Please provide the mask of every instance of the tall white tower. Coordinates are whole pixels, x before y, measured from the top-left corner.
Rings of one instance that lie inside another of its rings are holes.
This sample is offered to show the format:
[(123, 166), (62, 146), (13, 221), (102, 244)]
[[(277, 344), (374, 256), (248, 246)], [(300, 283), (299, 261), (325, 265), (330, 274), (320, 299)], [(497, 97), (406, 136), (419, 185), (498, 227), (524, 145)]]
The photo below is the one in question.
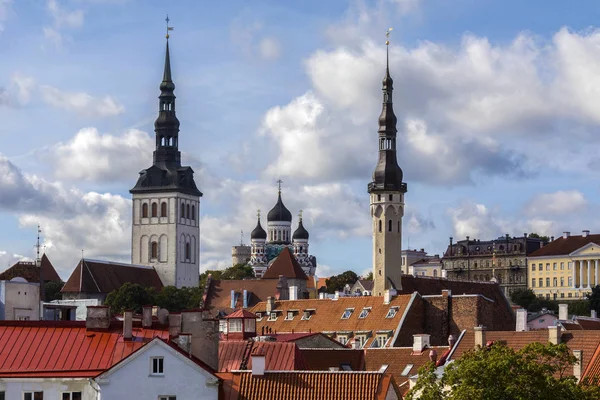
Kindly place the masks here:
[[(373, 244), (373, 274), (374, 282), (373, 295), (378, 296), (383, 295), (386, 289), (399, 287), (402, 273), (401, 267), (402, 219), (404, 212), (404, 195), (407, 191), (407, 185), (403, 181), (403, 173), (397, 162), (396, 149), (397, 118), (394, 113), (392, 99), (393, 81), (389, 73), (389, 49), (388, 51), (385, 76), (383, 80), (383, 105), (381, 114), (379, 118), (378, 141), (379, 145), (379, 157), (372, 181), (368, 186), (368, 191), (370, 195), (370, 208), (372, 220)], [(387, 47), (390, 42), (386, 42)]]
[(153, 156), (153, 165), (141, 172), (135, 187), (130, 190), (133, 198), (132, 245), (132, 263), (154, 266), (164, 286), (173, 285), (177, 287), (194, 287), (199, 285), (199, 214), (201, 193), (195, 185), (192, 167), (181, 165), (181, 157), (178, 145), (179, 122), (175, 112), (175, 87), (171, 76), (168, 34), (163, 79), (160, 85), (159, 108), (159, 115), (155, 122), (156, 146)]

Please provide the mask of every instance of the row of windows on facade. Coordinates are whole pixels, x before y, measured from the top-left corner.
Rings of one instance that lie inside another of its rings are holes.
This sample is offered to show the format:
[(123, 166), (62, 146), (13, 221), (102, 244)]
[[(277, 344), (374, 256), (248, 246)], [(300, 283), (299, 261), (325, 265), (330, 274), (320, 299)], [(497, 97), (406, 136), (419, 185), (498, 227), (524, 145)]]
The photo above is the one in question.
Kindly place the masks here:
[[(347, 308), (343, 313), (339, 319), (349, 319), (354, 312), (355, 308)], [(392, 306), (388, 311), (385, 318), (394, 318), (398, 311), (398, 307)], [(360, 319), (365, 319), (369, 314), (371, 310), (371, 307), (364, 307), (361, 311), (358, 317)], [(287, 311), (284, 321), (292, 321), (298, 313), (298, 311)], [(301, 320), (310, 320), (313, 312), (316, 310), (304, 310), (302, 315)], [(278, 319), (278, 315), (282, 311), (275, 311), (268, 313), (268, 321), (275, 321)], [(258, 321), (262, 321), (263, 317), (263, 313), (256, 313), (257, 319)]]
[[(545, 294), (539, 294), (537, 298), (550, 300), (551, 296), (549, 292), (544, 295)], [(575, 296), (573, 296), (573, 293), (568, 293), (567, 297), (570, 298), (579, 298), (579, 292), (575, 292)], [(558, 296), (559, 297), (557, 293), (553, 293), (552, 296), (553, 300), (557, 300)], [(565, 294), (566, 293), (562, 292), (560, 294), (560, 298), (565, 298)], [(592, 294), (590, 293), (584, 293), (583, 295), (582, 293), (582, 298), (585, 298), (587, 294)]]
[(286, 230), (271, 230), (270, 229), (269, 234), (270, 241), (289, 241), (290, 239), (290, 232)]
[[(393, 228), (393, 224), (392, 220), (388, 220), (388, 232), (392, 232)], [(379, 220), (378, 223), (378, 231), (381, 232), (382, 232), (383, 227), (382, 220)], [(397, 232), (400, 233), (401, 231), (401, 223), (402, 222), (398, 221), (397, 226)]]
[[(383, 195), (379, 194), (377, 196), (377, 201), (382, 201), (382, 196)], [(393, 201), (393, 194), (389, 194), (388, 197), (388, 199), (389, 201)]]
[[(474, 251), (469, 249), (468, 247), (462, 245), (458, 245), (457, 250), (457, 254), (460, 255), (467, 254), (465, 255), (480, 254), (481, 250), (480, 246), (476, 246)], [(521, 244), (515, 244), (512, 246), (512, 252), (519, 252), (523, 246)], [(490, 245), (485, 248), (489, 252), (495, 251), (495, 245), (493, 246)], [(505, 249), (504, 245), (498, 245), (498, 251), (504, 251)], [(507, 245), (506, 249), (509, 251), (511, 250), (511, 245)], [(485, 249), (483, 253), (486, 253)]]
[[(544, 269), (544, 264), (540, 262), (537, 266), (538, 271), (543, 271)], [(552, 270), (556, 270), (559, 268), (556, 262), (552, 264)], [(532, 264), (531, 265), (531, 271), (536, 271), (536, 264), (534, 263)], [(560, 262), (560, 270), (564, 270), (565, 264), (564, 262)], [(550, 270), (550, 263), (546, 263), (546, 267), (545, 270), (548, 271)], [(571, 271), (571, 263), (567, 263), (567, 269)]]
[[(155, 260), (159, 258), (159, 247), (158, 242), (155, 241), (150, 243), (150, 258), (151, 260)], [(185, 261), (190, 261), (191, 259), (191, 244), (188, 242), (186, 242), (184, 248), (184, 255)]]
[[(517, 274), (513, 275), (511, 275), (513, 274), (509, 275), (508, 283), (526, 283), (524, 275)], [(490, 279), (490, 275), (486, 274), (485, 275), (481, 274), (483, 275), (474, 275), (473, 278), (474, 281), (489, 281)], [(503, 281), (503, 277), (501, 274), (497, 274), (495, 277), (498, 283), (501, 284)]]
[[(551, 278), (545, 278), (545, 286), (547, 287), (564, 287), (564, 278), (562, 277), (559, 278), (555, 277), (552, 280), (552, 286), (550, 285), (551, 281), (550, 280)], [(544, 278), (539, 278), (537, 279), (538, 287), (544, 287)], [(568, 287), (572, 287), (572, 277), (568, 277), (567, 285)], [(536, 286), (536, 278), (532, 278), (531, 283), (531, 287), (535, 288)], [(560, 286), (558, 284), (560, 278)]]
[[(182, 202), (180, 210), (180, 218), (185, 218), (190, 219), (196, 221), (196, 216), (195, 205), (186, 204)], [(168, 217), (168, 209), (167, 202), (162, 202), (161, 204), (160, 217)], [(158, 203), (154, 202), (151, 205), (151, 217), (158, 217)], [(147, 203), (142, 204), (142, 218), (149, 218), (149, 208)]]
[[(479, 267), (483, 268), (496, 267), (502, 267), (503, 265), (502, 259), (496, 259), (495, 262), (492, 260), (486, 260), (481, 262), (479, 265), (477, 261), (470, 262), (462, 261), (448, 262), (444, 263), (444, 267), (448, 269), (457, 268), (466, 268), (467, 265), (473, 268), (477, 268)], [(523, 266), (523, 260), (514, 259), (512, 260), (508, 260), (508, 264), (504, 265), (509, 267), (514, 266)]]
[[(23, 400), (44, 400), (44, 391), (23, 391)], [(63, 400), (82, 400), (82, 392), (74, 392), (62, 392), (60, 399)], [(5, 400), (5, 392), (0, 391), (0, 400)]]

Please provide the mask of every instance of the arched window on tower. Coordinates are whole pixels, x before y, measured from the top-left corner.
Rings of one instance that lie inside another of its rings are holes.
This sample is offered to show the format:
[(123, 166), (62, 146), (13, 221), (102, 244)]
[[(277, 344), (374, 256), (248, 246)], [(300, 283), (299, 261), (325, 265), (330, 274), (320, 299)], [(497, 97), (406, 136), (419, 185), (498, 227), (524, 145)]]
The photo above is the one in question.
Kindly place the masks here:
[(156, 242), (152, 242), (151, 245), (150, 258), (153, 259), (157, 259), (158, 257), (158, 243)]
[(190, 261), (190, 248), (191, 250), (190, 243), (188, 242), (186, 242), (185, 247), (185, 257), (186, 261)]
[(196, 219), (196, 214), (195, 205), (192, 205), (191, 210), (191, 218), (194, 222)]
[(188, 220), (190, 217), (190, 206), (191, 205), (187, 204), (186, 209), (186, 213)]
[(391, 232), (392, 232), (392, 220), (389, 220), (388, 223), (388, 231)]
[(152, 211), (151, 216), (153, 217), (157, 217), (158, 210), (158, 206), (157, 203), (153, 202), (152, 205)]
[(378, 228), (379, 232), (382, 232), (382, 221), (380, 220), (379, 219), (378, 226), (379, 224)]
[(145, 202), (142, 206), (142, 218), (147, 218), (148, 216), (148, 204), (146, 203)]
[(180, 216), (181, 218), (185, 218), (185, 204), (183, 202), (181, 203)]
[(161, 217), (167, 217), (167, 204), (166, 202), (162, 202), (161, 205)]

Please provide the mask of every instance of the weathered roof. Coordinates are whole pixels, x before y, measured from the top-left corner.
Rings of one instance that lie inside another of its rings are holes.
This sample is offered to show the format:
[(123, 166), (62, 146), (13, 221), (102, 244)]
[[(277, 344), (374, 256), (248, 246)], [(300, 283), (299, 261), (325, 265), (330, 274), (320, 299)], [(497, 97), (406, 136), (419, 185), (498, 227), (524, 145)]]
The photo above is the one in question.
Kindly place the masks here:
[(569, 236), (565, 238), (562, 236), (543, 247), (530, 254), (529, 257), (553, 256), (562, 255), (567, 255), (581, 248), (590, 243), (600, 244), (600, 234), (593, 234), (585, 236)]
[[(338, 368), (343, 371), (344, 366), (348, 366), (352, 371), (361, 371), (365, 370), (365, 362), (364, 351), (359, 349), (351, 349), (344, 348), (340, 349), (301, 349), (301, 352), (307, 364), (309, 370), (317, 370), (326, 371), (332, 368)], [(372, 369), (368, 368), (366, 370), (378, 370), (379, 368)]]
[(128, 282), (140, 285), (146, 287), (153, 287), (160, 291), (163, 285), (156, 271), (151, 267), (105, 261), (82, 259), (73, 272), (60, 292), (109, 293), (119, 288), (124, 284)]
[(577, 324), (581, 326), (581, 329), (586, 330), (600, 330), (600, 320), (596, 319), (577, 317), (574, 320)]
[[(19, 261), (0, 274), (0, 280), (10, 280), (16, 277), (21, 277), (25, 279), (29, 282), (39, 282), (39, 270), (35, 264), (35, 262), (29, 261)], [(62, 281), (46, 254), (43, 254), (40, 260), (40, 263), (42, 271), (42, 275), (45, 282), (52, 281)]]
[(239, 309), (230, 314), (225, 317), (226, 319), (233, 318), (247, 318), (256, 319), (256, 315), (247, 311), (243, 309)]
[[(337, 300), (329, 299), (314, 299), (275, 301), (272, 310), (281, 312), (275, 321), (269, 321), (267, 317), (257, 320), (257, 332), (264, 326), (269, 327), (270, 331), (278, 333), (287, 332), (317, 332), (364, 331), (368, 332), (381, 331), (395, 331), (412, 296), (408, 295), (401, 295), (393, 298), (389, 304), (384, 304), (383, 297), (369, 296), (341, 297)], [(261, 302), (250, 309), (254, 313), (266, 313), (266, 302)], [(347, 309), (354, 309), (348, 319), (342, 319), (342, 316)], [(392, 307), (398, 310), (392, 318), (385, 318)], [(307, 320), (302, 318), (304, 310), (311, 310), (311, 317)], [(367, 316), (359, 319), (362, 309), (369, 309)], [(286, 319), (288, 310), (295, 314), (292, 320)], [(366, 343), (365, 348), (374, 339), (375, 335), (371, 335)]]
[(0, 341), (3, 345), (0, 351), (0, 377), (93, 377), (109, 368), (156, 337), (168, 339), (169, 335), (168, 329), (151, 329), (133, 328), (134, 340), (123, 341), (122, 329), (105, 331), (86, 331), (85, 322), (57, 321), (0, 321)]
[(368, 291), (372, 291), (374, 286), (374, 282), (373, 280), (361, 279), (359, 281), (361, 285), (364, 289)]
[(307, 280), (309, 279), (298, 262), (295, 257), (291, 252), (289, 248), (285, 247), (280, 253), (267, 270), (262, 277), (262, 279), (278, 279), (281, 274), (288, 279), (302, 279)]
[(582, 376), (582, 380), (588, 380), (594, 383), (594, 384), (598, 384), (600, 377), (600, 346), (598, 346), (593, 355), (587, 367), (583, 372)]
[[(342, 372), (306, 371), (286, 371), (282, 372), (267, 372), (262, 376), (253, 376), (251, 372), (220, 373), (216, 375), (223, 380), (223, 400), (230, 400), (272, 400), (275, 392), (277, 400), (308, 400), (317, 399), (340, 400), (383, 400), (400, 398), (397, 386), (391, 374), (387, 374), (376, 372)], [(389, 391), (394, 397), (387, 397)]]
[[(253, 342), (251, 354), (261, 354), (265, 355), (265, 368), (268, 370), (306, 370), (306, 364), (296, 344), (292, 342)], [(226, 372), (239, 370), (243, 358), (246, 350), (247, 341), (221, 341), (219, 344), (219, 372)], [(248, 369), (252, 370), (252, 357), (249, 357), (247, 367)]]
[(423, 351), (419, 353), (414, 353), (412, 348), (403, 347), (401, 348), (387, 348), (369, 349), (365, 350), (365, 370), (379, 370), (382, 366), (387, 365), (386, 372), (391, 373), (399, 386), (403, 395), (409, 390), (408, 381), (409, 377), (417, 374), (419, 368), (430, 362), (429, 354), (432, 349), (436, 349), (438, 360), (449, 348), (448, 346), (440, 347), (435, 347), (427, 348)]
[[(271, 296), (275, 296), (278, 280), (270, 279), (249, 279), (247, 280), (211, 280), (205, 293), (204, 298), (204, 307), (209, 310), (213, 315), (219, 312), (229, 313), (243, 306), (243, 290), (248, 290), (248, 306), (251, 307), (262, 301), (266, 301), (267, 297)], [(231, 308), (231, 291), (234, 290), (238, 295), (236, 299), (235, 307)]]

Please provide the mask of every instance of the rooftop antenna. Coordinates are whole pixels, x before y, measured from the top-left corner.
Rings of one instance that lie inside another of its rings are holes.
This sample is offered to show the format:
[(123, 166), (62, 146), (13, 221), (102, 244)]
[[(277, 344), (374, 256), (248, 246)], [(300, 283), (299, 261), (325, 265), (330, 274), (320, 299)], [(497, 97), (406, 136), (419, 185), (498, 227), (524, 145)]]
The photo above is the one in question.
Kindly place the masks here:
[(240, 233), (240, 246), (241, 246), (245, 245), (243, 243), (243, 230), (241, 230)]
[(84, 258), (84, 251), (82, 248), (81, 253), (81, 257), (83, 261)]

